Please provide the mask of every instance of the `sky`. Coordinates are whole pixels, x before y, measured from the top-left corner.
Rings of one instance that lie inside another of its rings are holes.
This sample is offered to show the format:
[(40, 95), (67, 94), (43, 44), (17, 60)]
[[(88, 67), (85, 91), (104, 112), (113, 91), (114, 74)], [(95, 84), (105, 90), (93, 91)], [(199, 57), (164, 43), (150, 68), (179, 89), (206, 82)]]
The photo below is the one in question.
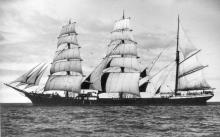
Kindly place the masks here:
[[(114, 22), (122, 17), (122, 11), (124, 10), (126, 16), (131, 17), (131, 24), (135, 40), (138, 44), (138, 53), (140, 57), (140, 63), (143, 65), (149, 65), (153, 58), (155, 58), (161, 51), (169, 46), (175, 47), (177, 26), (177, 16), (180, 16), (181, 23), (187, 33), (187, 35), (195, 46), (202, 51), (198, 54), (200, 62), (205, 65), (210, 65), (204, 71), (204, 75), (211, 86), (215, 88), (215, 96), (209, 101), (220, 101), (220, 65), (219, 61), (220, 57), (219, 51), (220, 51), (220, 0), (128, 0), (0, 0), (0, 82), (10, 82), (27, 71), (40, 62), (52, 62), (56, 48), (57, 38), (61, 29), (62, 25), (67, 24), (69, 19), (76, 21), (76, 29), (79, 34), (78, 41), (82, 48), (80, 49), (81, 55), (84, 61), (82, 65), (84, 74), (89, 74), (102, 59), (106, 52)], [(0, 102), (31, 102), (28, 99), (16, 91), (0, 84)], [(166, 64), (168, 59), (174, 57), (175, 53), (168, 52), (162, 57), (160, 65)]]

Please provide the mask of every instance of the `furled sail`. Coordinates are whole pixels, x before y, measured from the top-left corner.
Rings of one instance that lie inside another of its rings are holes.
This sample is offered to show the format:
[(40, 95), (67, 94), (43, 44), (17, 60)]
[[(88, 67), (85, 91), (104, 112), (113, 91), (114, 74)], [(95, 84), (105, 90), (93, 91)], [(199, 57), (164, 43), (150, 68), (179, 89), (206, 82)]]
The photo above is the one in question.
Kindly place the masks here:
[[(82, 60), (80, 56), (79, 45), (78, 46), (77, 35), (78, 35), (75, 30), (75, 22), (73, 23), (70, 21), (68, 25), (63, 26), (60, 34), (58, 38), (57, 49), (57, 51), (53, 60), (50, 70), (50, 74), (51, 74), (48, 79), (44, 88), (44, 91), (56, 90), (57, 91), (66, 91), (67, 93), (68, 96), (68, 92), (80, 93), (81, 89), (81, 84), (83, 75), (82, 73), (82, 69), (81, 62)], [(66, 72), (65, 74), (59, 72)], [(66, 46), (61, 46), (61, 45), (65, 45)]]
[(105, 90), (108, 93), (120, 93), (118, 92), (128, 93), (132, 94), (139, 95), (139, 73), (110, 73), (106, 81)]

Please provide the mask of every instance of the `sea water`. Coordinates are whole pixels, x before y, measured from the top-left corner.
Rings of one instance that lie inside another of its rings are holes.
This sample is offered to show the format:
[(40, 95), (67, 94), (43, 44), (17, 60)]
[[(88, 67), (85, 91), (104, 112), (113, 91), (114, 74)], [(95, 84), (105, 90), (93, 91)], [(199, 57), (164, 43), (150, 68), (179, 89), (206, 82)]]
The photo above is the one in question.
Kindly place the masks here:
[(148, 136), (151, 137), (159, 137), (170, 136), (177, 137), (181, 136), (186, 137), (201, 136), (220, 137), (220, 104), (216, 103), (214, 104), (210, 104), (203, 106), (95, 106), (87, 107), (83, 106), (81, 107), (65, 106), (51, 107), (33, 106), (30, 104), (1, 104), (1, 136), (4, 137), (75, 137), (79, 136), (86, 137), (129, 137), (129, 136), (133, 137), (137, 136), (144, 137)]

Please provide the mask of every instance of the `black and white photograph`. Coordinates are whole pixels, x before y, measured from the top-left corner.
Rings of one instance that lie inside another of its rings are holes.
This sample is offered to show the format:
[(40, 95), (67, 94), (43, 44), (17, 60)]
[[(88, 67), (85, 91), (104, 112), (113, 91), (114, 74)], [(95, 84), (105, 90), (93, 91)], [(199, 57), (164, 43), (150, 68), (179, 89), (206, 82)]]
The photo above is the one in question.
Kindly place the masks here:
[(0, 123), (0, 137), (6, 137), (220, 137), (220, 29), (220, 0), (0, 0)]

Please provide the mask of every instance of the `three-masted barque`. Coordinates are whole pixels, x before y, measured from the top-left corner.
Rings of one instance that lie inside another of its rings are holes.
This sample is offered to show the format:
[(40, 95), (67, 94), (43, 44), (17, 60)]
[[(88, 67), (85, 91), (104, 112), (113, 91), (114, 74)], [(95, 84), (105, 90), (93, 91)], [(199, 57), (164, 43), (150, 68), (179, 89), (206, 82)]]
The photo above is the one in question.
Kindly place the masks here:
[[(93, 105), (185, 105), (206, 104), (207, 100), (213, 97), (213, 90), (202, 76), (202, 70), (206, 67), (198, 63), (196, 55), (201, 51), (188, 44), (186, 40), (181, 38), (184, 37), (181, 32), (180, 22), (178, 16), (178, 25), (176, 49), (176, 56), (175, 63), (176, 67), (175, 80), (175, 87), (172, 93), (164, 96), (161, 91), (162, 84), (155, 92), (155, 96), (146, 97), (142, 97), (140, 93), (147, 93), (148, 91), (149, 80), (143, 83), (140, 83), (141, 80), (149, 76), (146, 69), (141, 70), (140, 64), (138, 60), (137, 45), (132, 35), (132, 30), (130, 26), (130, 17), (125, 17), (124, 12), (122, 18), (116, 21), (112, 32), (111, 33), (111, 38), (106, 55), (100, 63), (85, 79), (82, 70), (80, 52), (80, 46), (77, 40), (77, 35), (75, 28), (75, 22), (71, 22), (63, 27), (58, 38), (57, 49), (56, 53), (51, 65), (49, 77), (42, 91), (40, 92), (27, 92), (26, 89), (34, 86), (38, 86), (40, 80), (46, 68), (46, 64), (38, 65), (14, 81), (6, 85), (22, 93), (32, 101), (33, 105), (70, 105), (74, 106)], [(24, 86), (24, 88), (19, 88), (20, 86)], [(60, 95), (62, 91), (63, 96)]]

